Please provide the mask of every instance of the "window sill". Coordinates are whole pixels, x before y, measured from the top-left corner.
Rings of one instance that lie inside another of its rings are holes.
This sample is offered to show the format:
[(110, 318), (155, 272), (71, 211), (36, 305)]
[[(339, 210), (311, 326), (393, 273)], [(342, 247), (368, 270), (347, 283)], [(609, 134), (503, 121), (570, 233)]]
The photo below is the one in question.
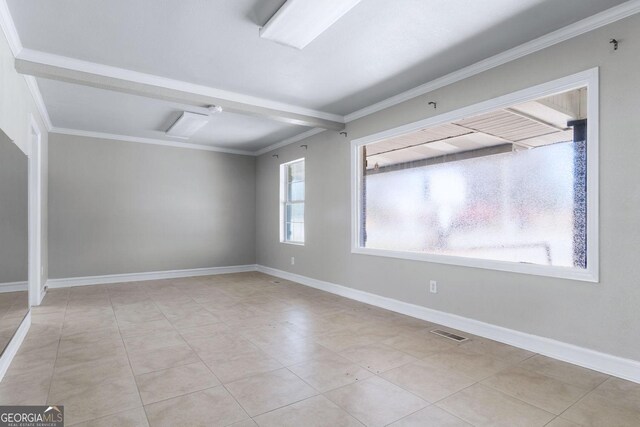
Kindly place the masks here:
[(532, 275), (596, 283), (599, 283), (599, 272), (588, 269), (584, 270), (567, 267), (550, 266), (502, 261), (473, 258), (412, 252), (393, 251), (389, 250), (357, 247), (353, 247), (351, 252), (356, 254), (394, 258), (408, 260), (420, 261), (490, 270), (504, 271)]

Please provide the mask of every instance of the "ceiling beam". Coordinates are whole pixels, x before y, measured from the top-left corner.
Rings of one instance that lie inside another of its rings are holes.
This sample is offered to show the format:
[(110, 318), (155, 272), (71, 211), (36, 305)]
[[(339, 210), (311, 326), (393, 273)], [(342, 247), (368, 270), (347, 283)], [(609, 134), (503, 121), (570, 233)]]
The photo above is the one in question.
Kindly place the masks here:
[(294, 125), (331, 130), (344, 130), (344, 118), (341, 116), (271, 101), (259, 98), (138, 72), (41, 52), (23, 49), (16, 58), (15, 63), (16, 70), (22, 74), (124, 93), (200, 107), (207, 107), (211, 105), (221, 106), (224, 111), (240, 114), (266, 118)]

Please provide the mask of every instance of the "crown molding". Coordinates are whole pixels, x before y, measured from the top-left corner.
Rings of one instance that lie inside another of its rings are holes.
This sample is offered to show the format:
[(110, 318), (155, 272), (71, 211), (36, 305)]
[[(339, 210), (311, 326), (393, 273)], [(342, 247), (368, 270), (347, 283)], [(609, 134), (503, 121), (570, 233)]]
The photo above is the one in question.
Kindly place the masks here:
[(293, 143), (298, 142), (307, 138), (325, 131), (327, 129), (314, 128), (294, 136), (286, 139), (278, 143), (276, 143), (254, 152), (254, 155), (259, 156), (275, 149), (289, 145)]
[[(13, 55), (15, 59), (24, 49), (20, 39), (9, 9), (6, 0), (0, 0), (0, 25)], [(35, 78), (31, 76), (24, 75), (25, 80), (45, 127), (49, 130), (53, 127), (45, 104)]]
[(631, 0), (555, 31), (486, 59), (391, 97), (349, 114), (344, 117), (346, 123), (356, 120), (449, 85), (473, 76), (562, 42), (625, 18), (640, 12), (640, 0)]
[(23, 47), (9, 10), (6, 0), (0, 0), (0, 25), (9, 45), (14, 57), (16, 57), (23, 49)]
[(50, 133), (75, 136), (114, 140), (147, 144), (166, 146), (187, 149), (191, 149), (241, 155), (254, 156), (254, 152), (242, 150), (229, 149), (199, 144), (187, 143), (149, 138), (99, 132), (65, 128), (53, 127), (50, 131)]

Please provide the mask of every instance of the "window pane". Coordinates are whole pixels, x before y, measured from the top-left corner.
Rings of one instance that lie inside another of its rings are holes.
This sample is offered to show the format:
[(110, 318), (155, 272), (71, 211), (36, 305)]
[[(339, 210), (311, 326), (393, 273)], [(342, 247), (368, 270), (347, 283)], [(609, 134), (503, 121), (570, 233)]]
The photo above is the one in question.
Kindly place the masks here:
[(287, 222), (297, 222), (301, 223), (304, 222), (304, 204), (300, 203), (294, 204), (288, 204), (286, 207), (287, 212), (286, 213), (287, 216), (286, 219)]
[(578, 194), (586, 185), (584, 142), (563, 142), (531, 149), (443, 163), (380, 172), (368, 171), (364, 181), (365, 227), (365, 247), (392, 250), (408, 251), (558, 266), (584, 267), (578, 259), (586, 252), (586, 239), (573, 233), (577, 223), (586, 221), (584, 194)]
[(288, 182), (293, 182), (304, 181), (304, 161), (301, 161), (290, 164), (288, 167)]
[(288, 184), (288, 201), (303, 201), (305, 197), (305, 186), (304, 182), (294, 182)]
[(286, 223), (285, 232), (285, 237), (287, 241), (298, 242), (304, 242), (304, 223)]

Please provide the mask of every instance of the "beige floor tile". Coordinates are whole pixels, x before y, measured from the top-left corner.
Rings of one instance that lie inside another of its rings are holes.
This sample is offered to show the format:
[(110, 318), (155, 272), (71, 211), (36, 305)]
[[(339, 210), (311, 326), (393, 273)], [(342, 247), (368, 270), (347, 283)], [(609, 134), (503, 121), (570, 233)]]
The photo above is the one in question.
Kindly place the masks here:
[(367, 426), (384, 426), (400, 419), (427, 406), (427, 402), (397, 386), (379, 377), (373, 377), (327, 392), (325, 396), (352, 415)]
[(58, 342), (52, 342), (43, 346), (36, 346), (29, 348), (23, 348), (19, 349), (10, 366), (5, 376), (7, 377), (17, 375), (37, 373), (46, 374), (52, 374), (57, 355), (58, 346)]
[(545, 426), (546, 427), (580, 427), (580, 425), (567, 420), (560, 417), (557, 417), (552, 421)]
[(73, 425), (73, 427), (148, 427), (147, 416), (142, 406), (138, 408), (129, 410), (105, 417), (88, 421)]
[(267, 373), (258, 375), (237, 381), (226, 385), (227, 389), (238, 401), (247, 412), (252, 417), (287, 405), (310, 397), (318, 394), (315, 390), (295, 375), (285, 368)]
[(444, 369), (455, 371), (479, 381), (507, 368), (511, 365), (504, 361), (479, 353), (474, 352), (459, 346), (451, 350), (440, 352), (423, 359), (425, 364)]
[(618, 378), (611, 377), (595, 389), (594, 393), (602, 397), (616, 402), (617, 405), (622, 406), (626, 406), (640, 411), (640, 384)]
[(145, 405), (213, 387), (221, 384), (218, 380), (202, 362), (191, 364), (135, 376), (142, 400)]
[(200, 359), (194, 351), (185, 343), (177, 346), (165, 347), (148, 351), (129, 353), (128, 356), (134, 374), (138, 375), (165, 369), (189, 364), (198, 362)]
[(605, 381), (609, 376), (605, 374), (540, 355), (535, 356), (520, 363), (518, 366), (551, 377), (572, 385), (590, 390), (593, 389)]
[(142, 322), (138, 322), (118, 321), (119, 330), (122, 337), (131, 337), (143, 335), (157, 335), (167, 333), (171, 333), (175, 331), (174, 327), (164, 316), (162, 319)]
[(326, 355), (335, 354), (311, 339), (303, 339), (284, 343), (260, 347), (263, 351), (286, 366), (297, 364)]
[(562, 414), (563, 418), (585, 426), (603, 426), (629, 427), (640, 425), (640, 385), (612, 377)]
[(145, 406), (146, 413), (151, 427), (173, 427), (178, 426), (201, 427), (224, 427), (248, 419), (248, 416), (232, 396), (221, 386), (205, 390), (152, 404)]
[(362, 346), (351, 347), (339, 353), (342, 356), (375, 373), (380, 373), (418, 360), (412, 356), (388, 346), (380, 343), (375, 343)]
[(282, 368), (282, 364), (257, 348), (253, 348), (243, 352), (222, 352), (216, 353), (216, 357), (210, 359), (205, 357), (203, 360), (224, 385), (225, 384), (244, 378)]
[(221, 333), (216, 335), (202, 338), (190, 338), (186, 341), (202, 359), (211, 360), (215, 360), (239, 354), (255, 351), (257, 347), (249, 341), (232, 333)]
[(477, 382), (471, 378), (453, 371), (437, 368), (421, 362), (416, 362), (385, 372), (381, 376), (393, 383), (413, 393), (427, 401), (433, 403), (453, 394)]
[(576, 402), (589, 391), (562, 382), (553, 378), (531, 371), (516, 367), (512, 367), (482, 381), (482, 384), (489, 386), (554, 414), (558, 415)]
[(471, 425), (436, 406), (432, 405), (414, 413), (390, 425), (389, 427), (472, 427)]
[(372, 373), (349, 360), (336, 354), (324, 355), (319, 358), (288, 367), (290, 370), (320, 392), (324, 392), (363, 380), (372, 376)]
[(56, 367), (63, 367), (83, 363), (95, 361), (107, 358), (114, 358), (126, 356), (126, 352), (122, 341), (109, 341), (100, 343), (80, 344), (72, 344), (66, 345), (61, 341), (56, 360)]
[(576, 404), (562, 414), (562, 418), (569, 420), (583, 426), (597, 427), (604, 426), (629, 427), (637, 427), (640, 423), (640, 410), (635, 410), (629, 407), (619, 406), (615, 402), (594, 393), (588, 395)]
[[(302, 286), (285, 280), (253, 272), (49, 290), (41, 307), (32, 308), (32, 327), (0, 386), (0, 403), (53, 403), (66, 405), (67, 425), (147, 425), (147, 414), (153, 425), (213, 425), (242, 427), (257, 426), (227, 389), (231, 390), (264, 425), (309, 425), (311, 419), (325, 425), (355, 425), (354, 417), (369, 424), (464, 426), (473, 420), (479, 425), (535, 426), (548, 421), (550, 426), (640, 426), (640, 386), (510, 346)], [(437, 327), (471, 338), (462, 345), (429, 333)], [(148, 403), (143, 411), (136, 375)], [(359, 364), (381, 373), (379, 377)]]
[(424, 358), (437, 352), (454, 349), (457, 345), (433, 338), (431, 338), (424, 334), (401, 334), (383, 341), (383, 343), (420, 359)]
[(437, 406), (475, 426), (502, 426), (506, 427), (527, 426), (543, 426), (554, 418), (554, 415), (483, 385), (476, 384), (457, 393), (439, 402)]
[(129, 362), (125, 355), (113, 357), (105, 357), (87, 362), (68, 365), (56, 365), (53, 375), (52, 388), (56, 390), (63, 390), (67, 388), (81, 387), (98, 384), (108, 378), (114, 377), (131, 376), (132, 373)]
[(0, 405), (45, 405), (51, 381), (51, 373), (41, 373), (37, 372), (10, 376), (5, 376), (0, 383)]
[(321, 334), (317, 336), (315, 341), (332, 351), (339, 352), (343, 351), (350, 347), (371, 344), (379, 340), (376, 338), (366, 335), (362, 335), (350, 329), (340, 329), (335, 331)]
[(230, 425), (227, 427), (255, 427), (259, 426), (250, 418)]
[(483, 338), (476, 338), (461, 344), (461, 347), (466, 348), (479, 353), (483, 353), (510, 363), (517, 363), (527, 359), (535, 355), (535, 353), (495, 341)]
[[(139, 308), (135, 306), (122, 306), (127, 308), (115, 309), (115, 315), (118, 323), (137, 323), (154, 321), (166, 319), (162, 312), (154, 306), (152, 308)], [(146, 303), (144, 303), (146, 307)]]
[(186, 344), (186, 342), (176, 330), (171, 332), (165, 332), (156, 334), (142, 335), (123, 337), (124, 344), (128, 352), (134, 353), (135, 352), (150, 351), (165, 347), (169, 347)]
[(183, 328), (177, 328), (178, 332), (187, 340), (192, 339), (204, 338), (216, 335), (225, 332), (230, 333), (231, 329), (225, 323), (219, 322), (218, 323), (208, 324), (191, 327)]
[(69, 387), (58, 387), (53, 383), (47, 401), (49, 405), (65, 405), (65, 420), (68, 425), (101, 417), (136, 408), (142, 405), (133, 375), (125, 375), (127, 376), (110, 377), (98, 383), (87, 386)]
[(323, 396), (316, 396), (311, 398), (304, 400), (256, 417), (255, 422), (261, 427), (297, 427), (301, 426), (310, 427), (321, 427), (325, 426), (340, 427), (357, 427), (363, 425), (342, 409)]
[(220, 322), (221, 318), (215, 315), (201, 307), (185, 313), (175, 314), (166, 314), (167, 319), (177, 328), (183, 328), (192, 327)]

